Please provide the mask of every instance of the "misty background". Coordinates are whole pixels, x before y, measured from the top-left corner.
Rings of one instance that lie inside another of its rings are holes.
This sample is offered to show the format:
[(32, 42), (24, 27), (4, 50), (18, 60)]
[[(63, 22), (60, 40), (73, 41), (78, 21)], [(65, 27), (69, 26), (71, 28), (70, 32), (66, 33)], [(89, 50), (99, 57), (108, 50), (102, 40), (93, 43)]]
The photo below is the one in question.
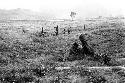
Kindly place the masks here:
[(76, 18), (77, 19), (82, 19), (90, 17), (105, 16), (103, 17), (112, 16), (124, 16), (125, 14), (125, 9), (124, 0), (1, 0), (0, 3), (0, 19), (17, 19), (15, 18), (22, 19), (71, 19), (70, 14), (71, 10), (72, 11), (77, 13)]

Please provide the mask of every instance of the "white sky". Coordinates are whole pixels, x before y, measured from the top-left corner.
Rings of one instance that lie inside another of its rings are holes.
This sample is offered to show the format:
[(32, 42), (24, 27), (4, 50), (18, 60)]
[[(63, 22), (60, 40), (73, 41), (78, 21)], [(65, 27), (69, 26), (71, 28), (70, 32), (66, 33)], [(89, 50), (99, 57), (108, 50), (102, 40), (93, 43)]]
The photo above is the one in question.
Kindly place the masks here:
[(0, 9), (17, 9), (15, 8), (29, 9), (34, 11), (48, 13), (56, 16), (57, 18), (60, 17), (68, 18), (69, 16), (70, 11), (75, 11), (77, 13), (77, 17), (81, 17), (92, 16), (102, 15), (103, 16), (110, 15), (114, 16), (115, 15), (125, 15), (125, 5), (124, 0), (0, 0)]

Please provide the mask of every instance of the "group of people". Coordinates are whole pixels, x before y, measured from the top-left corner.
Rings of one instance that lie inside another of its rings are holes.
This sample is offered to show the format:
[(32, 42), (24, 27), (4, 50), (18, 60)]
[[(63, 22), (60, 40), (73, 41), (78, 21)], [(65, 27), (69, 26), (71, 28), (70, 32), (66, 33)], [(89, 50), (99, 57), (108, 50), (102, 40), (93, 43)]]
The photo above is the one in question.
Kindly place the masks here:
[[(64, 28), (63, 30), (63, 34), (67, 34), (66, 33), (70, 34), (72, 30), (71, 29), (72, 27), (71, 26), (67, 29)], [(58, 24), (55, 28), (54, 26), (55, 32), (56, 37), (58, 34), (59, 36), (59, 28)], [(42, 26), (42, 29), (40, 33), (40, 36), (43, 36), (43, 38), (46, 32), (44, 32), (44, 28)], [(86, 29), (86, 25), (84, 25), (84, 29)], [(24, 29), (23, 32), (25, 33)]]
[(80, 60), (78, 59), (82, 59), (86, 57), (87, 55), (90, 56), (94, 57), (95, 53), (94, 55), (94, 50), (89, 46), (85, 38), (85, 36), (86, 35), (82, 34), (79, 36), (79, 40), (81, 41), (82, 48), (80, 48), (78, 43), (75, 42), (75, 44), (74, 42), (70, 50), (69, 54), (69, 58), (68, 59), (72, 60), (76, 59)]
[[(83, 47), (80, 48), (78, 43), (76, 42), (74, 42), (70, 50), (69, 55), (67, 59), (68, 61), (81, 60), (87, 58), (92, 59), (90, 60), (102, 61), (104, 64), (109, 65), (109, 64), (111, 60), (111, 58), (106, 54), (100, 55), (95, 53), (94, 49), (88, 44), (86, 39), (86, 35), (89, 35), (87, 34), (81, 34), (79, 37), (80, 42), (81, 40), (81, 46)], [(55, 32), (56, 37), (58, 34), (59, 36), (59, 29), (58, 24), (55, 28), (54, 26)], [(42, 29), (41, 34), (44, 36), (43, 26)], [(70, 34), (71, 30), (67, 29), (69, 30), (67, 30), (68, 34)], [(64, 28), (64, 33), (62, 34), (65, 34), (66, 30)], [(84, 27), (85, 29), (85, 26)]]
[(79, 37), (79, 39), (81, 42), (82, 47), (80, 48), (78, 43), (75, 42), (75, 44), (74, 42), (70, 50), (69, 55), (67, 59), (68, 61), (81, 60), (88, 58), (87, 57), (91, 59), (91, 60), (100, 61), (104, 63), (102, 64), (109, 65), (111, 60), (111, 59), (108, 55), (104, 54), (102, 55), (96, 54), (93, 48), (89, 45), (88, 45), (87, 41), (85, 37), (85, 34), (81, 34)]
[[(69, 28), (66, 30), (64, 27), (63, 32), (63, 34), (66, 34), (67, 31), (69, 35), (71, 32), (71, 27)], [(55, 28), (55, 32), (56, 36), (59, 35), (59, 28), (57, 24), (57, 27), (53, 27)]]
[[(56, 36), (59, 35), (59, 28), (58, 24), (55, 28), (54, 26), (55, 31), (54, 35)], [(66, 31), (69, 35), (71, 32), (71, 27), (67, 29), (64, 28), (63, 30), (63, 34), (66, 34)], [(39, 35), (44, 37), (45, 33), (43, 27), (42, 28), (42, 29), (40, 33), (41, 34)]]
[[(71, 29), (72, 27), (71, 26), (67, 29), (64, 28), (63, 30), (63, 34), (66, 34), (66, 31), (69, 35), (70, 34), (72, 30)], [(56, 37), (59, 33), (59, 29), (58, 24), (55, 28), (54, 26)], [(86, 29), (86, 25), (85, 24), (83, 28)]]

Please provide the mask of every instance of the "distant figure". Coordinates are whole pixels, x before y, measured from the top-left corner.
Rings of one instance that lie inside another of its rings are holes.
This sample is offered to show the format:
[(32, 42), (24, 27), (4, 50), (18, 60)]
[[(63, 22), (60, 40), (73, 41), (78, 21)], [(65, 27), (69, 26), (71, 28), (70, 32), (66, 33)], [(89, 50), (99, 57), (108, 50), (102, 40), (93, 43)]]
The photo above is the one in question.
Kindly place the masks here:
[(84, 25), (84, 29), (86, 29), (85, 23)]
[(70, 30), (68, 28), (68, 34), (70, 34)]
[(42, 30), (41, 33), (44, 38), (44, 30), (42, 26)]
[(56, 29), (56, 33), (55, 31), (56, 35), (57, 36), (59, 32), (58, 28), (58, 24), (57, 27), (53, 27)]
[(44, 33), (43, 26), (42, 28), (42, 33)]
[(23, 27), (22, 29), (22, 32), (25, 33), (26, 33), (26, 31)]
[(66, 31), (66, 30), (64, 28), (63, 33), (64, 35)]
[(72, 27), (68, 28), (67, 32), (68, 30), (68, 34), (70, 34), (71, 30), (71, 28)]

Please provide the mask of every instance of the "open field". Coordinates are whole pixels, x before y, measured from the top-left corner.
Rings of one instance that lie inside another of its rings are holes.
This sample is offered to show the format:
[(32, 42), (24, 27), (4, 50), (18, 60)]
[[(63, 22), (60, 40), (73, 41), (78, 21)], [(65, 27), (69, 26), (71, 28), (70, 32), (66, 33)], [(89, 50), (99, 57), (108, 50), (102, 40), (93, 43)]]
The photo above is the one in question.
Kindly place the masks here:
[[(82, 22), (76, 21), (57, 21), (59, 22), (51, 21), (13, 21), (1, 22), (0, 25), (0, 82), (3, 83), (124, 83), (125, 81), (125, 67), (124, 69), (125, 61), (125, 29), (124, 20), (122, 19), (108, 19), (100, 20), (102, 21), (96, 19), (96, 20)], [(94, 48), (95, 53), (100, 55), (106, 53), (111, 58), (110, 65), (111, 66), (107, 66), (102, 63), (102, 62), (90, 60), (88, 58), (90, 57), (85, 57), (83, 60), (67, 61), (66, 58), (69, 57), (69, 51), (72, 46), (73, 43), (76, 42), (81, 46), (81, 43), (79, 39), (79, 35), (83, 33), (89, 33), (86, 36), (89, 45), (93, 48)], [(58, 25), (59, 27), (59, 35), (57, 36), (53, 35), (54, 33), (54, 27)], [(63, 34), (63, 29), (65, 28), (67, 32), (67, 29), (71, 26), (71, 33), (69, 34), (67, 33)], [(44, 27), (45, 35), (45, 37), (40, 36), (41, 27)], [(86, 29), (84, 29), (84, 24), (86, 25)]]

